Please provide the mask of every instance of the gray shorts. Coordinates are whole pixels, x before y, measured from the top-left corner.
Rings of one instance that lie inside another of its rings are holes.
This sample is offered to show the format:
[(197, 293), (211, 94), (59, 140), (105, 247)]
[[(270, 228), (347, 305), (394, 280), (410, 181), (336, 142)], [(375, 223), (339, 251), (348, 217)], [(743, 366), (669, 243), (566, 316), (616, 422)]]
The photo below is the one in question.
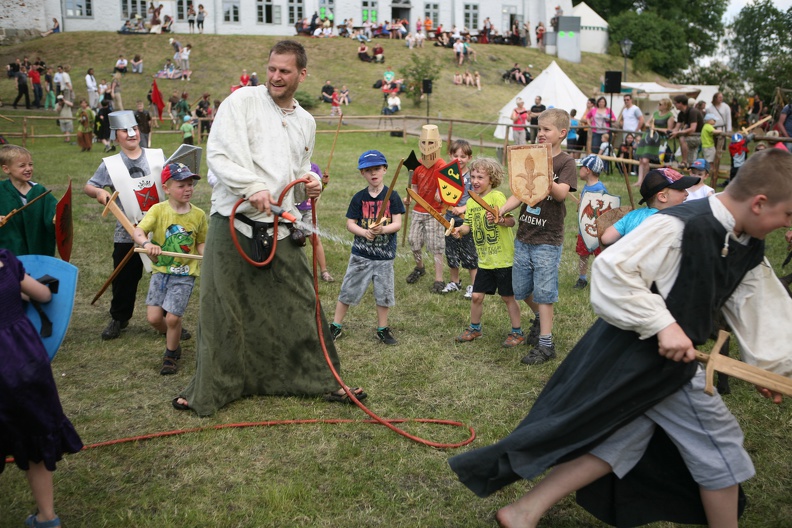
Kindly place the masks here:
[(719, 395), (709, 396), (703, 392), (705, 381), (704, 372), (700, 367), (695, 376), (684, 386), (647, 411), (641, 416), (617, 430), (589, 453), (607, 462), (619, 478), (623, 478), (635, 465), (643, 455), (656, 426), (660, 426), (677, 447), (686, 465), (699, 486), (708, 490), (719, 490), (746, 481), (755, 474), (754, 466), (743, 446), (743, 434), (736, 420), (725, 405)]
[(147, 306), (157, 306), (169, 313), (180, 317), (184, 315), (194, 286), (195, 280), (195, 276), (187, 276), (173, 275), (162, 273), (154, 273), (151, 278), (150, 284), (146, 300)]
[(410, 221), (408, 241), (413, 252), (420, 251), (425, 244), (428, 252), (433, 255), (443, 254), (445, 249), (445, 228), (434, 218), (429, 213), (413, 212), (412, 217)]
[(358, 305), (367, 290), (369, 284), (373, 283), (376, 306), (389, 307), (395, 306), (394, 279), (394, 269), (393, 260), (373, 260), (351, 254), (338, 299), (342, 303), (348, 305)]

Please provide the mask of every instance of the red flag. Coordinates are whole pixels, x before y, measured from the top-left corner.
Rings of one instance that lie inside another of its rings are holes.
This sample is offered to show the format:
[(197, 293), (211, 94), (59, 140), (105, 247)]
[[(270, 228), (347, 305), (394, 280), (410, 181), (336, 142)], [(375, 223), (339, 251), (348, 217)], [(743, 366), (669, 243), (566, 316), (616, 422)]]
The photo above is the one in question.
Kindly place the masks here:
[(165, 106), (165, 104), (161, 93), (158, 88), (156, 81), (154, 80), (152, 83), (152, 91), (151, 96), (152, 102), (156, 107), (158, 111), (160, 121), (162, 121), (162, 112)]

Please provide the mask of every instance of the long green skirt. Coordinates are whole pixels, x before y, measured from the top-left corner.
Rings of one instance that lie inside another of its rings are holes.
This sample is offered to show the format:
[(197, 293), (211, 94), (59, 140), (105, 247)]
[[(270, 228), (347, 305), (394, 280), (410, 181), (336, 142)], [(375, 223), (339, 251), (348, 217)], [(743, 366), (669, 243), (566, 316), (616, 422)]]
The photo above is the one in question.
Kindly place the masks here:
[[(188, 387), (180, 394), (199, 416), (208, 416), (228, 403), (246, 396), (259, 395), (287, 395), (316, 396), (338, 388), (324, 357), (317, 333), (312, 275), (303, 249), (296, 246), (287, 238), (278, 242), (272, 267), (266, 270), (252, 266), (242, 259), (230, 238), (228, 217), (213, 215), (209, 224), (206, 246), (201, 272), (199, 325), (197, 331), (196, 372)], [(324, 340), (335, 368), (340, 371), (340, 362), (323, 312), (321, 318)], [(241, 234), (237, 237), (246, 252), (250, 256), (250, 240)]]

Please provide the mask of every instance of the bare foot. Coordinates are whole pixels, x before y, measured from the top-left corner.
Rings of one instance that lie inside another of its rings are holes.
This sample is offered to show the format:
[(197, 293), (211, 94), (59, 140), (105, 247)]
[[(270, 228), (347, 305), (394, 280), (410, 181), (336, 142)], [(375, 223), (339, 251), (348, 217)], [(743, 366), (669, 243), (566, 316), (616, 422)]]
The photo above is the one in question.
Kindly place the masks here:
[(496, 520), (501, 528), (534, 528), (538, 525), (527, 517), (527, 512), (521, 511), (516, 504), (511, 504), (500, 509), (496, 515)]
[(188, 402), (185, 398), (181, 397), (176, 398), (172, 400), (172, 405), (175, 409), (180, 410), (189, 410), (190, 408)]

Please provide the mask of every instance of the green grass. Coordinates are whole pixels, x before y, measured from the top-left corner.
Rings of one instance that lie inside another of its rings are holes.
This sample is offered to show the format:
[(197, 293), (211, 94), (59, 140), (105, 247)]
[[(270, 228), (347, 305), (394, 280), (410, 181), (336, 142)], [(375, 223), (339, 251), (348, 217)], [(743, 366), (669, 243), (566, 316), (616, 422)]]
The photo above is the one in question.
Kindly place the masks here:
[[(532, 483), (519, 482), (487, 499), (477, 499), (456, 480), (445, 460), (459, 451), (438, 450), (411, 443), (380, 426), (361, 424), (301, 425), (212, 431), (100, 448), (66, 457), (55, 474), (57, 511), (67, 527), (308, 526), (378, 526), (463, 527), (492, 526), (494, 512), (526, 491)], [(100, 151), (84, 154), (59, 139), (38, 139), (30, 146), (36, 165), (35, 177), (60, 197), (70, 177), (75, 185), (75, 247), (72, 260), (81, 270), (74, 316), (66, 341), (52, 364), (64, 409), (87, 444), (148, 433), (240, 422), (298, 419), (367, 418), (359, 410), (314, 399), (257, 397), (236, 401), (206, 420), (171, 408), (170, 400), (186, 385), (194, 372), (195, 342), (186, 342), (180, 373), (169, 378), (158, 375), (165, 340), (148, 327), (144, 317), (145, 279), (138, 292), (138, 312), (121, 339), (103, 343), (98, 336), (108, 319), (109, 293), (93, 306), (89, 302), (111, 271), (110, 257), (113, 222), (100, 216), (102, 207), (79, 192), (102, 158)], [(337, 343), (346, 383), (363, 386), (370, 395), (366, 403), (382, 417), (457, 419), (475, 428), (478, 437), (471, 447), (487, 445), (507, 435), (524, 416), (559, 362), (528, 368), (518, 363), (525, 350), (506, 351), (499, 347), (509, 327), (504, 304), (492, 297), (484, 303), (484, 337), (472, 344), (457, 345), (453, 339), (469, 321), (469, 303), (460, 296), (431, 296), (428, 276), (412, 287), (403, 282), (414, 263), (400, 241), (396, 266), (397, 302), (389, 317), (400, 346), (384, 347), (375, 340), (376, 316), (371, 292), (346, 316), (344, 336)], [(789, 407), (769, 405), (748, 384), (732, 381), (733, 394), (725, 399), (746, 433), (746, 445), (757, 468), (757, 476), (744, 485), (750, 502), (741, 527), (782, 528), (792, 521), (792, 459), (786, 452), (792, 421)], [(331, 183), (317, 208), (329, 265), (338, 282), (320, 284), (320, 296), (327, 315), (332, 316), (353, 237), (345, 229), (344, 215), (351, 195), (366, 185), (355, 168), (360, 152), (377, 147), (393, 162), (417, 148), (417, 142), (373, 133), (340, 135), (332, 162)], [(569, 200), (565, 244), (560, 271), (561, 288), (554, 331), (557, 347), (562, 358), (594, 320), (586, 291), (572, 290), (576, 275), (574, 204)], [(10, 466), (0, 478), (0, 528), (17, 526), (34, 507), (23, 473)], [(568, 498), (550, 511), (541, 526), (565, 528), (600, 525)], [(411, 423), (404, 428), (438, 442), (458, 442), (466, 437), (465, 430)], [(74, 34), (97, 40), (90, 56), (138, 37)], [(778, 267), (786, 254), (781, 232), (769, 236), (768, 258)], [(242, 68), (241, 58), (265, 55), (266, 42), (216, 62)], [(315, 161), (326, 167), (333, 138), (330, 133), (317, 135)], [(624, 180), (615, 175), (602, 178), (609, 190), (627, 201)], [(210, 194), (204, 180), (199, 185), (194, 202), (208, 211)], [(156, 142), (168, 155), (178, 146), (174, 136), (156, 136)], [(197, 322), (197, 299), (193, 299), (184, 324), (194, 332)], [(253, 42), (253, 37), (211, 37), (224, 44)], [(465, 117), (486, 118), (486, 108), (477, 108)], [(57, 41), (49, 37), (35, 44), (44, 46)], [(317, 49), (310, 58), (320, 68)], [(531, 320), (523, 307), (524, 325)]]

